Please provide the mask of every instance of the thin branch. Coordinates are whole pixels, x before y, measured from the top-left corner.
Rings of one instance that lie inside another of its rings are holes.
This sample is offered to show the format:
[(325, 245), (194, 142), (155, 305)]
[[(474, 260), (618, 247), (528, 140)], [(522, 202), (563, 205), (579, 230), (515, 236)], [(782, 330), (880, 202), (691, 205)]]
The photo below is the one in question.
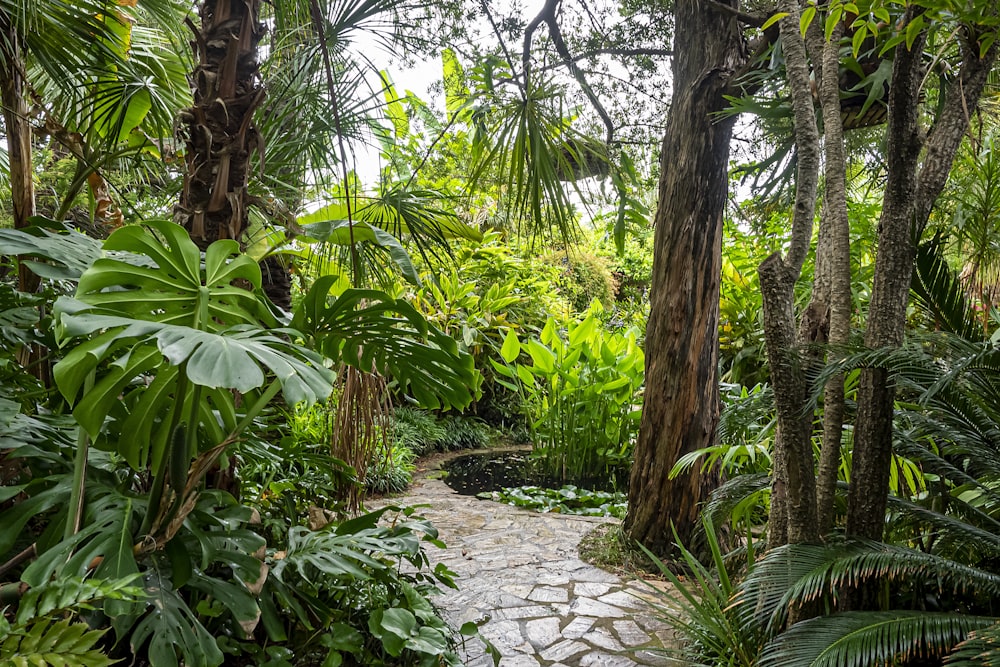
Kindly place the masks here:
[(600, 100), (589, 85), (585, 74), (576, 63), (562, 36), (558, 22), (556, 13), (560, 0), (546, 0), (545, 4), (539, 13), (528, 25), (525, 31), (523, 58), (525, 65), (525, 77), (527, 82), (528, 72), (527, 68), (530, 55), (531, 38), (534, 32), (541, 23), (545, 23), (549, 31), (549, 36), (557, 52), (579, 85), (606, 127), (606, 143), (609, 147), (613, 144), (614, 130), (613, 122)]
[[(514, 61), (511, 53), (503, 37), (503, 35), (495, 21), (486, 0), (481, 0), (481, 6), (505, 55), (507, 61), (513, 71), (514, 65)], [(527, 92), (527, 70), (523, 72), (524, 81), (516, 81), (519, 87), (522, 91), (522, 95), (526, 100)]]
[(736, 18), (739, 22), (749, 26), (759, 28), (766, 22), (773, 12), (760, 16), (751, 14), (741, 11), (737, 7), (733, 7), (716, 0), (706, 0), (707, 4), (718, 11)]

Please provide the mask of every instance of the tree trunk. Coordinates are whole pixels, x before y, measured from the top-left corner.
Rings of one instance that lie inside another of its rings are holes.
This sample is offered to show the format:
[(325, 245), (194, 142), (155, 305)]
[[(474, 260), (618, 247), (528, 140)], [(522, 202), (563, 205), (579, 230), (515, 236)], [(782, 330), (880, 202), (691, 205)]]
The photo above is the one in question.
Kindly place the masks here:
[(697, 0), (678, 0), (675, 11), (675, 56), (673, 62), (674, 95), (662, 148), (658, 206), (655, 217), (654, 263), (651, 285), (651, 307), (646, 336), (646, 385), (641, 426), (630, 478), (629, 510), (623, 525), (628, 535), (662, 556), (671, 553), (674, 540), (671, 523), (681, 541), (690, 544), (699, 526), (699, 505), (717, 484), (717, 478), (693, 470), (672, 480), (667, 476), (679, 456), (712, 445), (719, 413), (718, 368), (718, 312), (721, 259), (722, 219), (728, 185), (728, 157), (735, 117), (717, 118), (714, 114), (728, 106), (723, 94), (732, 74), (745, 60), (742, 39), (735, 18)]
[[(870, 349), (902, 344), (916, 242), (943, 187), (968, 124), (969, 115), (977, 106), (989, 72), (997, 58), (998, 45), (995, 41), (981, 59), (975, 27), (958, 32), (963, 55), (960, 74), (946, 92), (944, 106), (929, 135), (924, 160), (920, 165), (919, 94), (924, 72), (920, 61), (926, 34), (920, 33), (910, 50), (897, 46), (890, 89), (887, 161), (888, 177), (880, 222), (874, 281), (865, 343)], [(895, 390), (886, 368), (864, 369), (858, 396), (859, 413), (856, 427), (852, 472), (848, 503), (847, 534), (877, 540), (882, 538), (892, 451), (892, 425)], [(911, 6), (904, 19), (908, 24), (921, 10)]]
[(265, 27), (258, 22), (259, 0), (205, 0), (200, 9), (201, 28), (189, 24), (196, 36), (193, 43), (197, 64), (192, 76), (194, 91), (194, 106), (181, 115), (186, 129), (186, 171), (183, 190), (174, 218), (189, 231), (193, 240), (203, 249), (218, 239), (239, 239), (247, 226), (249, 201), (247, 186), (251, 152), (261, 141), (252, 122), (253, 114), (265, 96), (259, 81), (257, 48)]
[[(839, 50), (844, 25), (839, 21), (829, 39), (822, 44), (820, 99), (823, 111), (825, 166), (824, 207), (816, 253), (816, 277), (813, 293), (825, 292), (823, 300), (829, 307), (829, 342), (835, 349), (844, 347), (849, 342), (853, 307), (851, 287), (850, 232), (846, 196), (846, 156), (841, 115), (839, 72)], [(838, 374), (829, 380), (824, 390), (822, 443), (817, 479), (817, 523), (821, 536), (827, 534), (833, 527), (835, 493), (839, 470), (845, 403), (843, 374)]]
[(807, 411), (808, 387), (805, 373), (807, 365), (815, 361), (816, 345), (826, 342), (827, 322), (826, 307), (814, 304), (803, 313), (800, 331), (797, 336), (794, 303), (794, 290), (811, 243), (820, 161), (819, 136), (810, 85), (809, 68), (805, 44), (799, 32), (798, 0), (789, 0), (784, 8), (790, 14), (781, 21), (781, 38), (793, 108), (797, 162), (796, 193), (789, 250), (786, 258), (777, 252), (763, 261), (758, 269), (763, 299), (763, 328), (777, 413), (777, 428), (774, 446), (772, 493), (779, 501), (770, 518), (769, 547), (781, 546), (783, 539), (795, 543), (818, 541), (811, 411)]
[[(13, 209), (14, 227), (20, 229), (28, 226), (28, 219), (36, 214), (33, 175), (31, 129), (28, 119), (28, 107), (25, 99), (23, 80), (24, 66), (20, 36), (9, 15), (0, 12), (0, 98), (5, 126)], [(19, 266), (19, 289), (26, 292), (34, 292), (40, 280), (24, 266)]]

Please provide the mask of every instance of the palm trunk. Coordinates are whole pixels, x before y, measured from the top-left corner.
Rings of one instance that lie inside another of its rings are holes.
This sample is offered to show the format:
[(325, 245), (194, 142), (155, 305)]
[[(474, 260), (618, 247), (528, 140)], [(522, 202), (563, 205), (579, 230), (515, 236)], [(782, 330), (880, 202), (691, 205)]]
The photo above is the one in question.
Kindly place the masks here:
[(181, 115), (187, 131), (186, 163), (187, 171), (180, 203), (175, 216), (202, 249), (218, 239), (239, 239), (247, 226), (249, 200), (247, 188), (251, 152), (261, 142), (252, 122), (254, 112), (265, 96), (258, 77), (258, 45), (265, 29), (258, 21), (259, 0), (205, 0), (200, 9), (201, 25), (198, 29), (191, 23), (197, 64), (192, 76), (194, 88), (194, 106)]
[[(843, 347), (849, 342), (852, 310), (850, 255), (850, 232), (846, 196), (846, 159), (841, 112), (839, 77), (839, 50), (844, 23), (838, 23), (828, 41), (823, 42), (820, 93), (824, 124), (825, 169), (824, 209), (816, 255), (816, 283), (814, 293), (826, 291), (823, 301), (829, 306), (829, 343), (835, 347)], [(844, 376), (838, 375), (830, 379), (824, 390), (822, 443), (817, 480), (817, 518), (820, 535), (825, 535), (832, 529), (834, 516), (834, 501), (839, 469), (845, 407)]]
[(810, 247), (820, 162), (819, 137), (809, 79), (809, 68), (805, 44), (799, 32), (798, 1), (790, 0), (785, 8), (790, 15), (781, 21), (781, 36), (792, 99), (797, 157), (796, 196), (792, 222), (791, 240), (787, 256), (776, 253), (764, 260), (758, 269), (763, 299), (764, 333), (777, 412), (777, 434), (775, 439), (772, 495), (779, 499), (770, 519), (769, 546), (773, 548), (786, 541), (796, 543), (817, 541), (815, 478), (811, 440), (813, 415), (807, 410), (808, 388), (805, 372), (807, 364), (814, 362), (815, 347), (807, 349), (802, 346), (824, 343), (827, 329), (826, 308), (813, 306), (805, 312), (797, 335), (794, 305), (794, 289)]
[(669, 480), (668, 474), (679, 456), (712, 445), (719, 413), (718, 368), (718, 311), (721, 264), (722, 217), (728, 185), (728, 157), (734, 118), (716, 118), (714, 114), (728, 106), (723, 96), (730, 76), (745, 60), (736, 19), (696, 0), (679, 0), (675, 12), (674, 96), (662, 149), (658, 204), (656, 216), (650, 316), (646, 334), (646, 385), (641, 426), (630, 477), (629, 510), (624, 525), (627, 534), (661, 555), (671, 553), (674, 542), (671, 520), (680, 540), (689, 545), (698, 531), (700, 504), (717, 484), (717, 477), (692, 471)]
[[(0, 12), (0, 84), (0, 103), (2, 103), (7, 145), (13, 208), (14, 226), (19, 229), (29, 226), (28, 219), (36, 214), (33, 176), (31, 129), (28, 119), (28, 107), (25, 99), (23, 78), (24, 66), (20, 36), (9, 15)], [(19, 266), (19, 287), (22, 291), (33, 292), (37, 287), (40, 280), (25, 267)]]

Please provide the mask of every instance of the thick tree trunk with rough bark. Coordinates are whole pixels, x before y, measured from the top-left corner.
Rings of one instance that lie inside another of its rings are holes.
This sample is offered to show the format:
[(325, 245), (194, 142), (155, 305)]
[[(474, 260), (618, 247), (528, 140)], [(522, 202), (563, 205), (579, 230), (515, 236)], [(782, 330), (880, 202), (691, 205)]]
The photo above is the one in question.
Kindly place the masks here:
[[(8, 157), (14, 221), (15, 228), (28, 227), (28, 219), (36, 214), (33, 179), (31, 129), (28, 119), (28, 108), (24, 94), (23, 72), (24, 66), (20, 36), (9, 15), (0, 12), (0, 102), (2, 106)], [(22, 265), (19, 269), (19, 288), (23, 291), (34, 291), (38, 284), (38, 278)]]
[[(946, 91), (944, 105), (928, 137), (922, 164), (918, 109), (920, 86), (925, 74), (920, 60), (926, 35), (920, 34), (909, 51), (902, 45), (897, 47), (890, 89), (887, 160), (888, 176), (880, 224), (874, 283), (864, 344), (871, 349), (902, 344), (916, 241), (927, 222), (933, 206), (943, 188), (972, 112), (977, 106), (989, 72), (997, 60), (998, 44), (994, 42), (981, 59), (976, 31), (968, 27), (959, 33), (963, 57), (959, 75)], [(848, 535), (872, 539), (882, 538), (892, 451), (892, 425), (895, 390), (886, 369), (864, 369), (858, 395), (859, 412), (856, 429), (846, 531)], [(911, 6), (903, 20), (911, 21), (921, 9)]]
[[(187, 229), (202, 250), (218, 239), (234, 239), (243, 243), (251, 201), (247, 187), (251, 169), (251, 155), (254, 150), (263, 151), (263, 141), (253, 124), (253, 115), (264, 99), (265, 91), (259, 79), (258, 46), (266, 27), (258, 21), (260, 0), (205, 0), (200, 7), (200, 27), (189, 24), (194, 33), (193, 45), (197, 64), (192, 76), (194, 87), (194, 106), (181, 114), (187, 135), (185, 180), (180, 202), (175, 211), (175, 220)], [(286, 268), (272, 256), (261, 261), (264, 292), (280, 307), (290, 308), (290, 281)]]
[[(661, 555), (670, 554), (674, 541), (672, 524), (682, 542), (690, 543), (699, 525), (699, 507), (718, 480), (694, 470), (671, 480), (667, 475), (680, 455), (712, 445), (719, 413), (718, 370), (718, 311), (721, 258), (722, 217), (728, 185), (728, 157), (734, 118), (718, 118), (714, 114), (728, 105), (723, 95), (732, 74), (745, 61), (742, 39), (734, 17), (696, 0), (678, 0), (675, 12), (674, 96), (662, 149), (658, 204), (655, 219), (655, 240), (650, 313), (646, 336), (646, 385), (641, 426), (630, 478), (629, 511), (624, 523), (627, 534)], [(723, 2), (735, 7), (733, 0)]]

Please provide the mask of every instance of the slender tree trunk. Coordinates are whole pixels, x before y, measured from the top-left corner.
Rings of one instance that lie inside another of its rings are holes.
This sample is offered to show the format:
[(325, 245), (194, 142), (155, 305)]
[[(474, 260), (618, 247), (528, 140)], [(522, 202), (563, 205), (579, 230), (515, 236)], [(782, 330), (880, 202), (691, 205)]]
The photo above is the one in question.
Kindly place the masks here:
[[(7, 146), (15, 228), (28, 227), (28, 219), (36, 214), (33, 175), (31, 129), (28, 119), (28, 107), (25, 99), (23, 78), (24, 66), (20, 36), (9, 15), (0, 12), (0, 100), (2, 104)], [(24, 266), (19, 266), (19, 287), (22, 291), (31, 292), (37, 288), (39, 279)]]
[[(829, 342), (835, 348), (845, 346), (849, 341), (853, 306), (851, 289), (850, 234), (846, 195), (846, 156), (841, 115), (839, 76), (839, 52), (844, 23), (838, 23), (828, 41), (823, 42), (820, 93), (820, 99), (823, 111), (825, 167), (824, 208), (816, 254), (816, 277), (824, 286), (814, 285), (814, 292), (826, 291), (825, 302), (829, 307)], [(822, 443), (817, 479), (817, 519), (820, 535), (826, 535), (833, 527), (835, 493), (840, 461), (845, 402), (843, 375), (837, 375), (829, 380), (824, 390)]]
[[(658, 204), (656, 214), (650, 317), (646, 335), (646, 385), (641, 426), (630, 478), (629, 511), (623, 524), (628, 535), (659, 554), (670, 554), (674, 540), (671, 522), (682, 542), (690, 543), (699, 528), (699, 505), (717, 484), (715, 476), (699, 475), (697, 469), (671, 480), (667, 475), (680, 455), (712, 445), (719, 413), (718, 368), (718, 311), (721, 264), (722, 219), (728, 185), (729, 146), (735, 118), (717, 118), (714, 114), (728, 106), (723, 94), (731, 76), (745, 60), (741, 35), (734, 18), (699, 0), (677, 0), (675, 12), (675, 56), (673, 62), (674, 95), (662, 149)], [(723, 0), (726, 5), (735, 6), (734, 0)]]
[(820, 164), (819, 136), (810, 85), (806, 47), (799, 31), (798, 0), (789, 0), (783, 9), (790, 14), (781, 21), (781, 37), (793, 107), (797, 160), (796, 197), (793, 214), (791, 240), (787, 256), (776, 253), (764, 260), (758, 269), (763, 299), (763, 326), (777, 413), (777, 431), (774, 447), (773, 495), (779, 496), (779, 505), (770, 518), (769, 547), (779, 546), (785, 540), (795, 543), (818, 541), (814, 466), (811, 440), (813, 415), (807, 409), (808, 388), (805, 371), (816, 348), (804, 349), (802, 344), (814, 345), (825, 343), (827, 322), (826, 307), (814, 306), (804, 311), (798, 335), (794, 307), (794, 289), (810, 247)]
[[(977, 106), (987, 77), (997, 58), (998, 44), (994, 42), (981, 59), (975, 28), (968, 27), (959, 34), (963, 55), (960, 74), (945, 93), (944, 106), (929, 135), (922, 165), (918, 107), (920, 87), (924, 74), (920, 61), (926, 34), (921, 33), (908, 51), (904, 45), (897, 46), (890, 89), (887, 161), (888, 177), (880, 222), (874, 282), (865, 342), (869, 349), (902, 344), (916, 242), (943, 187), (969, 121), (969, 116)], [(878, 368), (862, 371), (858, 402), (859, 406), (848, 507), (847, 534), (872, 539), (882, 538), (892, 451), (892, 425), (895, 390), (887, 370)], [(911, 6), (903, 19), (908, 23), (922, 10)]]

